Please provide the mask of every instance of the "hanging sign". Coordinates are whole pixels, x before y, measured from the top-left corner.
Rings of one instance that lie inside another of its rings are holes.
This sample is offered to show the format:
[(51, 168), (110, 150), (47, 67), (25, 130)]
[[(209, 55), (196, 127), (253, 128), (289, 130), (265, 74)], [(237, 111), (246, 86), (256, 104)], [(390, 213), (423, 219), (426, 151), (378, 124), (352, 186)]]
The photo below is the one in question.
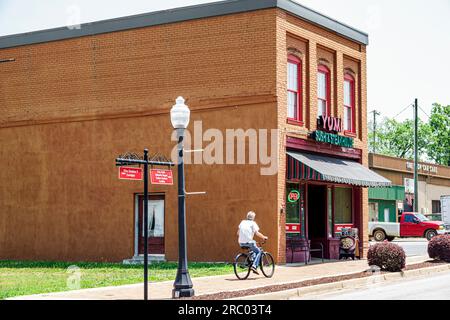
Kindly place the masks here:
[(292, 190), (288, 195), (288, 201), (291, 203), (295, 203), (299, 201), (300, 199), (300, 195), (299, 191), (295, 190)]
[(142, 168), (136, 167), (119, 167), (119, 179), (130, 180), (142, 180), (143, 178), (143, 173)]
[(343, 147), (349, 148), (353, 148), (353, 146), (354, 140), (351, 138), (338, 135), (321, 131), (315, 131), (313, 137), (314, 135), (314, 139), (318, 142), (327, 143)]
[(151, 184), (164, 185), (173, 185), (173, 174), (172, 170), (155, 169), (151, 169), (150, 172)]

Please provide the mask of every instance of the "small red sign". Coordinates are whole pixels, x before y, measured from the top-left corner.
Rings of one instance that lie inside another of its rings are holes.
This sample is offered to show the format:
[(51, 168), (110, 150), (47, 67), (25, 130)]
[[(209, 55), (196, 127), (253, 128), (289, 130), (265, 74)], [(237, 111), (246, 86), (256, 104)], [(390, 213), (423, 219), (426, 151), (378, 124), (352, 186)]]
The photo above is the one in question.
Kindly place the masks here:
[(289, 233), (301, 233), (301, 224), (286, 224), (286, 232)]
[(173, 185), (173, 174), (172, 170), (155, 169), (151, 169), (150, 172), (151, 182), (152, 184), (163, 185)]
[(142, 168), (134, 167), (120, 167), (119, 170), (119, 179), (132, 180), (142, 180), (143, 178), (143, 173)]
[(345, 228), (354, 228), (354, 225), (352, 224), (336, 224), (334, 227), (334, 232), (337, 233), (341, 233), (342, 229)]

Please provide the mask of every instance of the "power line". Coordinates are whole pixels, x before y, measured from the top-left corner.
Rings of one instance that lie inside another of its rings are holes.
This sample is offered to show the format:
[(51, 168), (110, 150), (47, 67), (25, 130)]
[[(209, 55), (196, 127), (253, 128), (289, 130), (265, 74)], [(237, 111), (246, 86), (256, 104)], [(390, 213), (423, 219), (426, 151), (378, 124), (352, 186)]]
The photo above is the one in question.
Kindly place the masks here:
[(427, 112), (423, 111), (425, 110), (421, 108), (423, 107), (420, 107), (420, 105), (418, 106), (421, 111), (429, 118), (430, 118), (430, 117)]
[(409, 108), (415, 104), (412, 103), (410, 104), (406, 107), (399, 113), (395, 116), (392, 118), (394, 119), (401, 115), (401, 114)]

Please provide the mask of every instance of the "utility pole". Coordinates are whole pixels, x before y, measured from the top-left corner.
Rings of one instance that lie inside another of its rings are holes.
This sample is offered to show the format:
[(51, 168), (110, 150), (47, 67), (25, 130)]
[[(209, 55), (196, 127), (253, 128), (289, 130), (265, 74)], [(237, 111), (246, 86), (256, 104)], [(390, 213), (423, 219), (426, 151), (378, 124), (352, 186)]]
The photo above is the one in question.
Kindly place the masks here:
[(373, 153), (376, 153), (376, 134), (377, 126), (376, 117), (380, 115), (380, 112), (376, 111), (378, 110), (374, 110), (370, 113), (373, 113), (373, 149)]
[(418, 100), (416, 97), (414, 107), (414, 210), (415, 212), (419, 212), (418, 196)]

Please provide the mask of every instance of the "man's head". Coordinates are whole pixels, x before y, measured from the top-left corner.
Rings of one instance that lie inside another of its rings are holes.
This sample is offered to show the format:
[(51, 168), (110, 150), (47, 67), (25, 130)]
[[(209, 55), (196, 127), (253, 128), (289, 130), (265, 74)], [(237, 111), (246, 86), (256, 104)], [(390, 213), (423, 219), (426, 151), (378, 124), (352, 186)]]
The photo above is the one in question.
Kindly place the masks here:
[(255, 212), (251, 211), (250, 210), (247, 214), (247, 220), (254, 221), (256, 214)]

